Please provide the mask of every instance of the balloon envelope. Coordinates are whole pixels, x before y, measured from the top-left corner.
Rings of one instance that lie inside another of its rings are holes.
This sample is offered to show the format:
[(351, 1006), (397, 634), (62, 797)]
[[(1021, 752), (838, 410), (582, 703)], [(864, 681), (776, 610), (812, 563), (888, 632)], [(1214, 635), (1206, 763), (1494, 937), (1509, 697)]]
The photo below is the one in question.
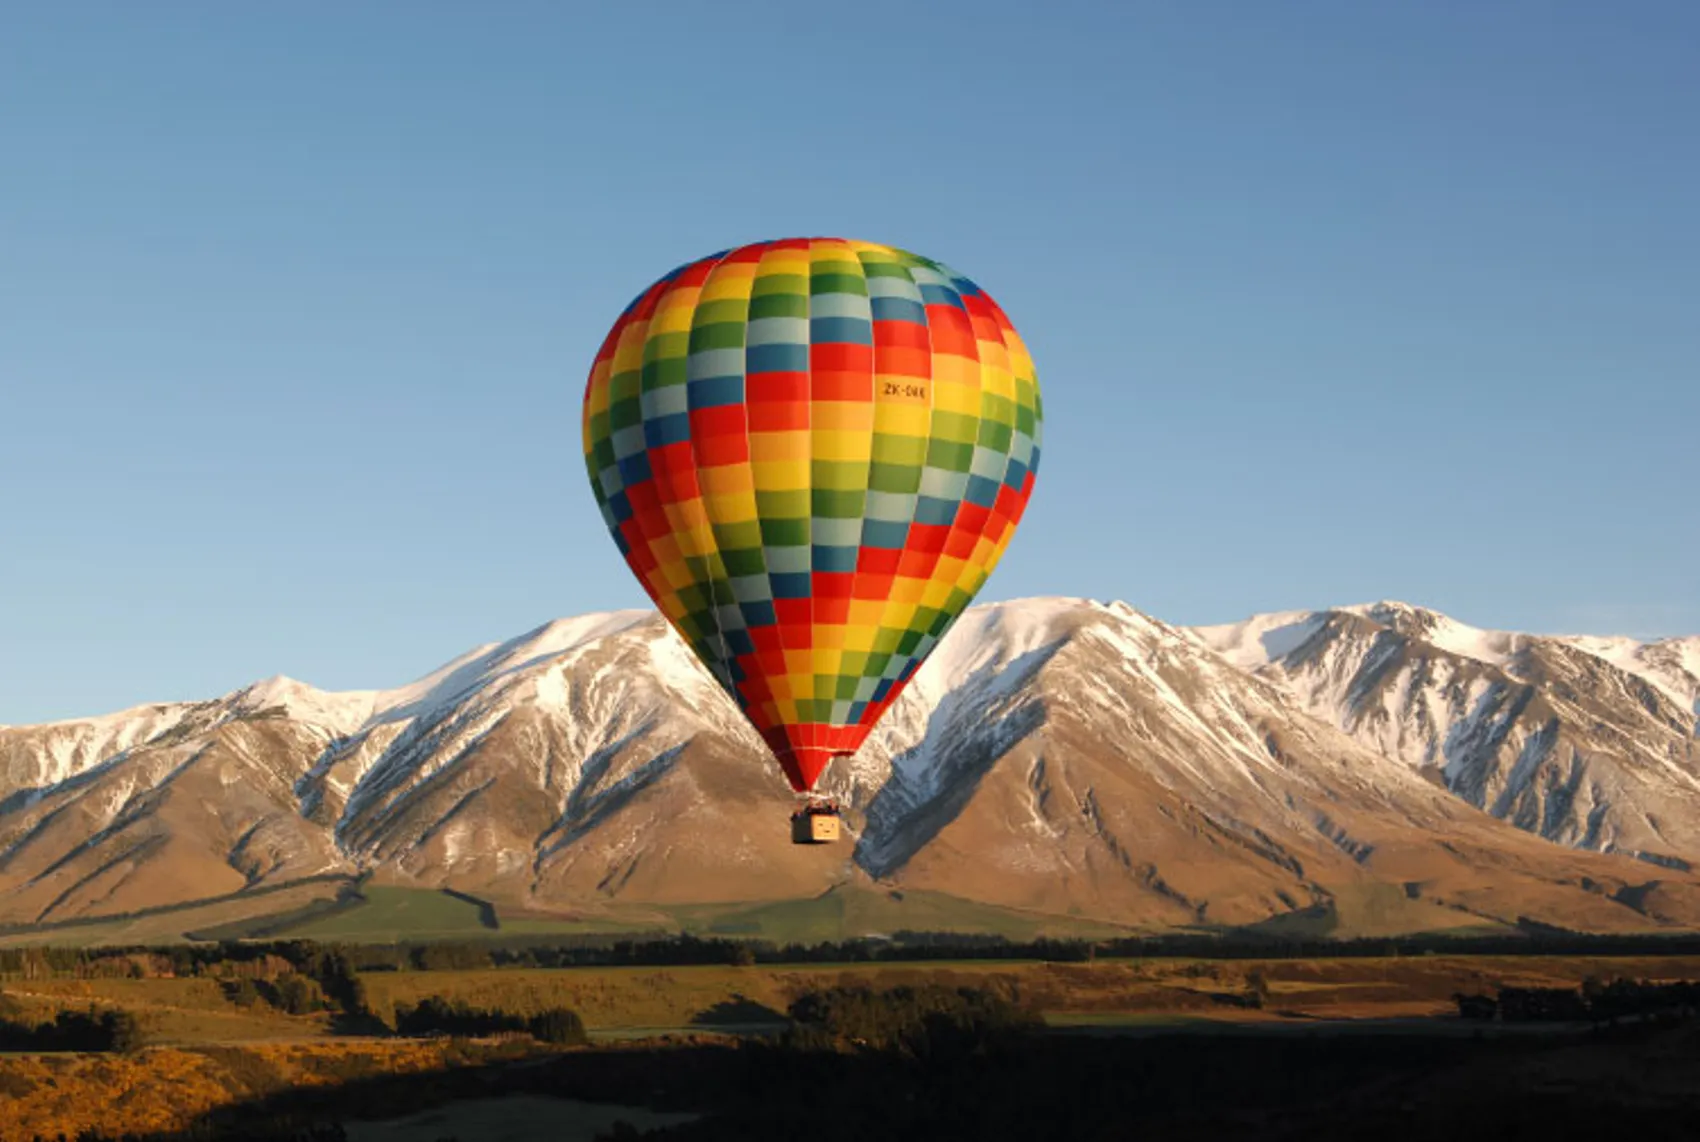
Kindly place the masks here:
[(1032, 359), (1001, 308), (971, 280), (938, 263), (891, 246), (818, 237), (754, 243), (683, 265), (645, 290), (616, 321), (592, 367), (582, 412), (588, 473), (609, 531), (650, 597), (763, 735), (796, 791), (809, 790), (831, 757), (853, 752), (989, 576), (1004, 551), (1030, 497), (1040, 457), (1041, 401)]

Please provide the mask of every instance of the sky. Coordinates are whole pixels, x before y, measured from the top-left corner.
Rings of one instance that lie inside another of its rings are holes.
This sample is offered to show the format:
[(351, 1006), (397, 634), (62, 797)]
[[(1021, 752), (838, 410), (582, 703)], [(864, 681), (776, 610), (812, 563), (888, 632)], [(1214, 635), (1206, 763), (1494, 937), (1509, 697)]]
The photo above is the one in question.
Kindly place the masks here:
[(947, 262), (996, 296), (1033, 351), (1046, 405), (1044, 460), (1027, 518), (981, 598), (1064, 595), (1123, 600), (1172, 623), (1226, 622), (1264, 611), (1399, 598), (1500, 629), (1651, 636), (1700, 632), (1700, 146), (1700, 7), (1684, 0), (1167, 2), (567, 3), (0, 3), (0, 723), (29, 723), (222, 693), (279, 672), (330, 689), (398, 686), (473, 646), (514, 636), (554, 617), (648, 604), (601, 525), (582, 467), (578, 414), (588, 368), (606, 330), (633, 294), (673, 266), (742, 241), (829, 234), (894, 244)]

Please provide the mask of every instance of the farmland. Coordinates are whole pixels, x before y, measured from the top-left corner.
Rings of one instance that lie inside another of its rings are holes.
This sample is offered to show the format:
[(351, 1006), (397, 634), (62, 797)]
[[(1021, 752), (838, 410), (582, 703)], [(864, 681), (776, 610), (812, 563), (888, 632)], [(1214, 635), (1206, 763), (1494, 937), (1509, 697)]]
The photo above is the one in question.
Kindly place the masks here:
[[(371, 971), (360, 973), (371, 1012), (390, 1026), (396, 1009), (432, 996), (527, 1014), (562, 1005), (579, 1011), (593, 1035), (623, 1036), (648, 1028), (711, 1028), (725, 1011), (765, 1009), (778, 1015), (799, 995), (826, 987), (865, 985), (877, 988), (933, 983), (983, 989), (1063, 1023), (1083, 1017), (1210, 1015), (1219, 1020), (1356, 1019), (1450, 1015), (1453, 994), (1516, 987), (1575, 986), (1587, 978), (1700, 979), (1700, 957), (1507, 956), (1487, 957), (1433, 955), (1401, 958), (1279, 959), (1106, 959), (1084, 964), (1001, 960), (731, 966), (727, 965)], [(0, 979), (0, 996), (24, 1011), (43, 1014), (65, 1006), (117, 1007), (137, 1013), (149, 1043), (187, 1045), (252, 1041), (301, 1041), (335, 1037), (328, 1014), (285, 1015), (268, 1008), (239, 1007), (225, 982), (205, 975), (198, 978), (98, 978)], [(1229, 1002), (1254, 990), (1262, 992), (1256, 1009)]]
[[(349, 1136), (441, 1138), (445, 1121), (475, 1129), (481, 1103), (425, 1114), (445, 1100), (503, 1096), (514, 1116), (539, 1112), (541, 1095), (619, 1101), (635, 1066), (670, 1075), (695, 1095), (660, 1100), (633, 1093), (621, 1115), (628, 1121), (683, 1127), (701, 1106), (717, 1105), (717, 1075), (739, 1055), (739, 1035), (777, 1033), (799, 997), (844, 988), (969, 988), (1039, 1015), (1050, 1030), (1031, 1066), (1089, 1070), (1113, 1059), (1159, 1069), (1174, 1052), (1198, 1054), (1212, 1068), (1228, 1055), (1265, 1060), (1307, 1057), (1324, 1070), (1355, 1067), (1360, 1051), (1381, 1058), (1386, 1067), (1438, 1068), (1454, 1057), (1422, 1046), (1440, 1031), (1466, 1035), (1455, 1047), (1505, 1062), (1529, 1051), (1575, 1051), (1546, 1032), (1535, 1045), (1514, 1046), (1495, 1024), (1471, 1029), (1458, 1021), (1453, 996), (1515, 988), (1574, 988), (1587, 979), (1700, 979), (1700, 956), (1433, 956), (1245, 959), (1149, 957), (1063, 962), (964, 959), (933, 962), (684, 964), (361, 971), (358, 979), (369, 1017), (354, 1025), (327, 998), (320, 1009), (291, 1014), (253, 995), (292, 976), (289, 965), (273, 956), (174, 978), (115, 978), (39, 967), (0, 978), (0, 1015), (26, 1024), (64, 1010), (121, 1009), (137, 1017), (144, 1046), (126, 1054), (14, 1054), (0, 1059), (0, 1142), (99, 1128), (113, 1134), (206, 1130), (279, 1113), (396, 1119), (400, 1135), (351, 1124)], [(580, 1013), (590, 1033), (591, 1046), (561, 1050), (520, 1037), (487, 1041), (394, 1038), (397, 1013), (429, 999), (527, 1016), (563, 1006)], [(866, 1060), (847, 1065), (845, 1081), (903, 1083), (906, 1063)], [(1282, 1032), (1282, 1046), (1228, 1046), (1230, 1030)], [(1397, 1044), (1369, 1047), (1359, 1032), (1388, 1027)], [(576, 1118), (608, 1130), (610, 1112), (591, 1107)], [(763, 1067), (803, 1066), (777, 1054)], [(1357, 1043), (1340, 1057), (1326, 1043)], [(674, 1118), (645, 1118), (650, 1104)], [(427, 922), (457, 915), (446, 905)], [(746, 1120), (752, 1138), (768, 1127)], [(1168, 1046), (1138, 1047), (1153, 1035)]]

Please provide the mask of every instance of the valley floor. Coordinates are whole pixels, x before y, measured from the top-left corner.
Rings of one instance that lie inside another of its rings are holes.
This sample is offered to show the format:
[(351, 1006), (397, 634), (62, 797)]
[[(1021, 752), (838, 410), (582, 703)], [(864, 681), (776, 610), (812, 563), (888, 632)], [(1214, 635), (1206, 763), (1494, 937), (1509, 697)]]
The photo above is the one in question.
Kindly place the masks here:
[[(285, 1016), (263, 1005), (237, 1008), (217, 979), (0, 980), (11, 1010), (40, 1018), (62, 1008), (119, 1007), (138, 1015), (146, 1046), (131, 1054), (18, 1054), (0, 1057), (0, 1142), (92, 1132), (153, 1138), (257, 1137), (262, 1123), (346, 1122), (346, 1138), (409, 1141), (595, 1137), (622, 1121), (678, 1139), (793, 1137), (801, 1117), (831, 1108), (811, 1137), (1127, 1137), (1441, 1137), (1449, 1114), (1502, 1125), (1481, 1136), (1566, 1138), (1570, 1126), (1620, 1113), (1612, 1128), (1660, 1139), (1668, 1115), (1700, 1113), (1700, 1037), (1693, 1026), (1638, 1024), (1592, 1030), (1574, 1025), (1474, 1023), (1458, 1019), (1453, 994), (1492, 993), (1503, 987), (1575, 987), (1586, 979), (1700, 979), (1700, 957), (1430, 956), (1391, 959), (1235, 960), (1139, 959), (1083, 963), (987, 962), (366, 972), (363, 979), (375, 1022), (345, 1035), (323, 1015)], [(902, 1059), (882, 1053), (814, 1055), (768, 1045), (797, 995), (848, 984), (881, 988), (929, 983), (984, 989), (1044, 1014), (1047, 1028), (966, 1058)], [(380, 1035), (398, 1009), (430, 996), (525, 1013), (565, 1005), (582, 1013), (593, 1044), (564, 1052), (527, 1041), (406, 1040)]]

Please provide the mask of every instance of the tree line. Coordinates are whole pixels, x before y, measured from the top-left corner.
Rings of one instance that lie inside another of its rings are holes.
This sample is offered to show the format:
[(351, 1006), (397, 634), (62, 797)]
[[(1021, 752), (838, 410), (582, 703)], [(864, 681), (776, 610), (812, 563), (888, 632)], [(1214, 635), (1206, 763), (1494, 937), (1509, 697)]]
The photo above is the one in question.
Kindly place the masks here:
[(48, 1051), (127, 1052), (138, 1048), (143, 1042), (139, 1023), (131, 1013), (120, 1010), (97, 1011), (92, 1008), (86, 1011), (60, 1010), (48, 1021), (30, 1021), (13, 1014), (0, 1017), (0, 1052), (44, 1052)]
[(398, 1006), (396, 1010), (396, 1034), (408, 1037), (450, 1036), (479, 1037), (508, 1033), (524, 1033), (541, 1042), (557, 1045), (581, 1045), (589, 1041), (587, 1033), (579, 1013), (564, 1007), (550, 1008), (532, 1015), (525, 1015), (496, 1008), (475, 1008), (462, 1001), (450, 1001), (440, 996), (430, 996), (411, 1006)]
[(662, 966), (1014, 960), (1088, 962), (1098, 958), (1272, 959), (1397, 957), (1428, 954), (1514, 956), (1522, 955), (1653, 956), (1700, 955), (1700, 935), (1591, 936), (1550, 931), (1492, 937), (1416, 936), (1348, 940), (1267, 938), (1251, 934), (1185, 934), (1093, 940), (1044, 937), (1019, 941), (989, 934), (901, 931), (893, 935), (807, 943), (682, 933), (663, 936), (542, 936), (381, 944), (323, 944), (308, 940), (234, 941), (191, 945), (78, 948), (41, 947), (0, 949), (0, 979), (203, 977), (255, 981), (255, 992), (291, 973), (314, 980), (334, 1006), (353, 1013), (366, 1009), (357, 978), (360, 972), (628, 966)]
[(1700, 1017), (1700, 981), (1653, 982), (1644, 980), (1616, 979), (1607, 982), (1591, 977), (1576, 988), (1499, 988), (1495, 995), (1456, 993), (1453, 998), (1461, 1017), (1472, 1020), (1511, 1022), (1569, 1022), (1614, 1023), (1620, 1019), (1659, 1018), (1690, 1020)]
[(787, 1013), (792, 1023), (777, 1043), (787, 1050), (882, 1051), (921, 1059), (943, 1052), (959, 1053), (982, 1049), (994, 1041), (1034, 1030), (1042, 1024), (1040, 1018), (988, 989), (926, 984), (877, 989), (867, 986), (846, 986), (810, 991), (790, 1003)]

